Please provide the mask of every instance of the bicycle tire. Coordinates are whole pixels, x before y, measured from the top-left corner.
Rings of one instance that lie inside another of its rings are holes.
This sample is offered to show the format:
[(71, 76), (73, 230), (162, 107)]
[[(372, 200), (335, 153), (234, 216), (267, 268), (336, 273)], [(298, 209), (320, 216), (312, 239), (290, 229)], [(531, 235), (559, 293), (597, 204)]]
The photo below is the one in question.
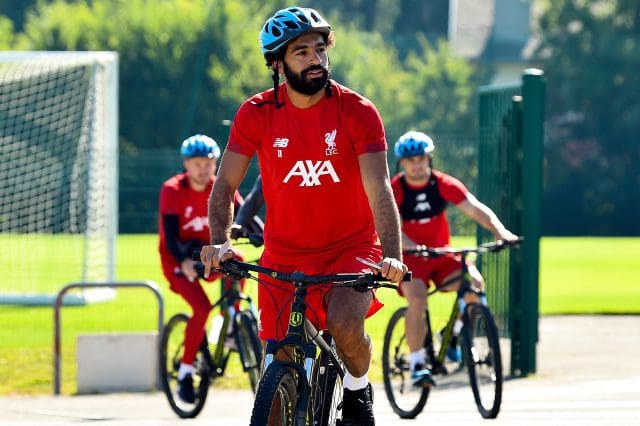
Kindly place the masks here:
[(289, 426), (295, 426), (296, 407), (299, 398), (297, 373), (287, 366), (275, 364), (271, 364), (260, 381), (256, 395), (252, 412), (250, 426), (263, 426), (268, 424), (272, 409), (278, 409), (281, 420), (278, 424)]
[(248, 374), (252, 391), (256, 392), (260, 376), (260, 369), (262, 361), (262, 345), (257, 334), (257, 322), (251, 311), (241, 311), (236, 314), (236, 327), (235, 338), (242, 365), (244, 371)]
[(393, 314), (386, 328), (383, 347), (382, 361), (384, 385), (386, 395), (394, 412), (403, 419), (413, 419), (423, 410), (429, 395), (430, 387), (414, 387), (411, 382), (411, 375), (408, 358), (410, 350), (406, 341), (404, 320), (407, 312), (407, 307), (401, 307)]
[(207, 397), (210, 381), (209, 369), (210, 355), (207, 347), (206, 336), (198, 349), (194, 363), (193, 381), (196, 398), (193, 404), (182, 402), (178, 396), (178, 387), (177, 376), (184, 349), (184, 331), (190, 316), (180, 313), (170, 318), (162, 333), (161, 340), (159, 365), (162, 388), (173, 411), (181, 418), (194, 418), (199, 414), (203, 407)]
[(493, 317), (488, 307), (479, 303), (467, 305), (463, 318), (464, 327), (462, 331), (463, 339), (463, 349), (470, 382), (477, 408), (483, 418), (496, 418), (500, 409), (502, 395), (503, 375), (498, 330)]
[[(340, 367), (344, 372), (344, 365), (338, 357), (339, 367), (335, 365), (333, 360), (327, 352), (321, 351), (318, 361), (315, 363), (313, 375), (312, 396), (310, 408), (314, 426), (328, 426), (335, 425), (338, 418), (340, 418), (342, 398), (343, 398), (343, 384), (342, 377), (338, 371)], [(326, 332), (323, 337), (330, 347), (334, 347), (333, 338)]]

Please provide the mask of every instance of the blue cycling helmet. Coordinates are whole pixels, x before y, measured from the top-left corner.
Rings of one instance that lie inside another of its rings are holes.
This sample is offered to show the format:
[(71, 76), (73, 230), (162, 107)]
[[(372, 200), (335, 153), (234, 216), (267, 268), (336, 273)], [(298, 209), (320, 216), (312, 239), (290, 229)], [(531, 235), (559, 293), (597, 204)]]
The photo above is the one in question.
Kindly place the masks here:
[(315, 10), (311, 8), (297, 7), (291, 7), (280, 10), (267, 20), (262, 29), (259, 36), (259, 43), (263, 54), (266, 59), (269, 54), (277, 54), (282, 47), (292, 40), (305, 33), (312, 31), (316, 31), (326, 36), (330, 34), (331, 28), (328, 22)]
[(217, 143), (211, 138), (205, 135), (197, 134), (184, 140), (182, 144), (180, 152), (184, 158), (201, 157), (206, 157), (212, 159), (212, 158), (217, 160), (220, 156), (221, 152)]
[(429, 136), (424, 133), (415, 131), (409, 131), (401, 136), (396, 142), (394, 151), (396, 158), (406, 158), (421, 155), (430, 154), (434, 151), (435, 147), (433, 140)]

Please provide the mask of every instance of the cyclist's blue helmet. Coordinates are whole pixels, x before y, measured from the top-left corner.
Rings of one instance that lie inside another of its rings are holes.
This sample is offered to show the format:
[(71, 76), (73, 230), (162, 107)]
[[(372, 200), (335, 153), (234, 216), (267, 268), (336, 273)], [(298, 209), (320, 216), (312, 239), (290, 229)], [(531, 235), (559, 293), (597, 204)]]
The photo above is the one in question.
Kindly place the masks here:
[(219, 159), (221, 152), (217, 143), (211, 138), (205, 135), (197, 134), (184, 140), (182, 144), (180, 152), (184, 158), (205, 157), (215, 159)]
[(434, 151), (435, 147), (433, 140), (425, 133), (414, 131), (409, 131), (401, 136), (396, 142), (394, 152), (397, 159), (430, 154)]
[(262, 29), (259, 36), (259, 43), (263, 54), (266, 59), (269, 54), (277, 54), (282, 47), (292, 40), (305, 33), (312, 31), (316, 31), (321, 33), (326, 36), (330, 34), (331, 28), (328, 22), (315, 10), (311, 8), (297, 7), (290, 7), (278, 11), (272, 17), (267, 20)]

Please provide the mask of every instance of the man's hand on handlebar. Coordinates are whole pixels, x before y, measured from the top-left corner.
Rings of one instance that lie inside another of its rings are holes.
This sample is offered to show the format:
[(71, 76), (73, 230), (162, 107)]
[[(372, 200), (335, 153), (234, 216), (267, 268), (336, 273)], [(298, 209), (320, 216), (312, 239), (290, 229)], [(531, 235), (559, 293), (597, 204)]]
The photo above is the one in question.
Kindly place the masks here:
[(400, 261), (394, 258), (384, 258), (382, 262), (379, 265), (362, 258), (356, 257), (356, 260), (368, 266), (373, 273), (378, 273), (392, 282), (399, 283), (408, 271), (408, 267)]
[(496, 241), (503, 241), (513, 243), (519, 241), (520, 237), (514, 234), (510, 231), (505, 228), (494, 234), (494, 237)]
[(400, 283), (408, 270), (408, 267), (404, 263), (397, 259), (387, 257), (382, 260), (381, 269), (380, 274), (386, 278), (395, 283)]
[(190, 258), (186, 258), (181, 262), (180, 267), (182, 274), (186, 277), (189, 282), (194, 282), (198, 277), (198, 273), (195, 268), (196, 262)]
[(220, 263), (233, 258), (234, 253), (228, 240), (221, 244), (206, 245), (202, 247), (200, 254), (200, 259), (204, 267), (204, 278), (208, 278), (212, 269), (217, 269), (220, 267)]

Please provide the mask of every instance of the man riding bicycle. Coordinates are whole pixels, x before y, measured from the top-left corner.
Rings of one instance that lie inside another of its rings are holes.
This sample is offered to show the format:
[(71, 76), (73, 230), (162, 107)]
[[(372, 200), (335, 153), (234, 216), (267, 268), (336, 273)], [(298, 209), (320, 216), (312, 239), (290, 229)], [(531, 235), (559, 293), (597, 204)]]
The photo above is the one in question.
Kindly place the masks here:
[[(423, 132), (409, 131), (400, 137), (395, 144), (395, 154), (404, 171), (393, 177), (392, 184), (395, 199), (402, 218), (403, 250), (415, 249), (417, 245), (425, 245), (432, 248), (449, 245), (450, 232), (445, 210), (450, 202), (465, 214), (492, 233), (497, 240), (515, 241), (518, 237), (507, 230), (492, 210), (475, 198), (460, 180), (432, 168), (432, 156), (435, 146), (431, 138)], [(413, 384), (417, 386), (429, 386), (435, 384), (430, 371), (424, 367), (425, 357), (424, 343), (427, 331), (425, 317), (428, 287), (431, 280), (437, 287), (450, 282), (446, 290), (457, 290), (461, 281), (454, 278), (461, 275), (460, 260), (454, 254), (435, 258), (406, 256), (405, 262), (413, 274), (412, 285), (401, 285), (401, 294), (407, 298), (408, 305), (405, 326), (408, 345), (411, 351), (410, 362)], [(462, 322), (459, 318), (454, 325), (452, 345), (447, 351), (447, 358), (453, 361), (460, 361), (461, 356), (457, 341), (457, 337), (462, 327)], [(474, 287), (484, 288), (483, 278), (475, 265), (469, 265), (468, 269)], [(469, 302), (477, 302), (475, 294), (468, 294)]]
[[(178, 395), (184, 402), (193, 403), (195, 399), (192, 379), (193, 365), (198, 347), (205, 333), (205, 325), (211, 310), (211, 303), (199, 281), (198, 274), (194, 268), (195, 262), (191, 258), (191, 252), (206, 244), (210, 233), (207, 212), (207, 201), (213, 185), (220, 149), (217, 143), (211, 138), (205, 135), (197, 134), (183, 141), (180, 151), (185, 171), (174, 176), (163, 183), (160, 194), (159, 205), (159, 249), (163, 273), (170, 285), (172, 291), (181, 295), (191, 307), (193, 312), (185, 330), (185, 348), (178, 374)], [(243, 199), (236, 191), (232, 202), (240, 205)], [(208, 276), (206, 281), (213, 281), (220, 277), (219, 273)]]
[[(260, 45), (268, 67), (272, 72), (274, 88), (251, 97), (241, 105), (234, 119), (229, 140), (210, 199), (211, 245), (203, 248), (201, 258), (205, 266), (205, 276), (222, 261), (231, 257), (228, 242), (232, 213), (232, 195), (243, 179), (252, 156), (257, 152), (266, 207), (265, 242), (261, 265), (284, 272), (300, 271), (312, 275), (357, 272), (367, 269), (355, 257), (381, 264), (381, 274), (392, 281), (399, 282), (408, 268), (401, 262), (400, 224), (390, 185), (386, 156), (387, 146), (382, 121), (376, 108), (369, 100), (330, 79), (328, 49), (334, 45), (334, 36), (328, 23), (318, 12), (309, 8), (291, 7), (279, 11), (265, 22), (260, 35)], [(319, 286), (307, 293), (309, 320), (319, 329), (329, 329), (346, 368), (342, 425), (374, 425), (371, 388), (367, 375), (371, 358), (370, 340), (364, 330), (364, 320), (382, 306), (371, 291), (361, 293), (349, 288)], [(283, 338), (286, 333), (293, 287), (262, 276), (263, 284), (259, 285), (260, 336), (263, 340)]]

